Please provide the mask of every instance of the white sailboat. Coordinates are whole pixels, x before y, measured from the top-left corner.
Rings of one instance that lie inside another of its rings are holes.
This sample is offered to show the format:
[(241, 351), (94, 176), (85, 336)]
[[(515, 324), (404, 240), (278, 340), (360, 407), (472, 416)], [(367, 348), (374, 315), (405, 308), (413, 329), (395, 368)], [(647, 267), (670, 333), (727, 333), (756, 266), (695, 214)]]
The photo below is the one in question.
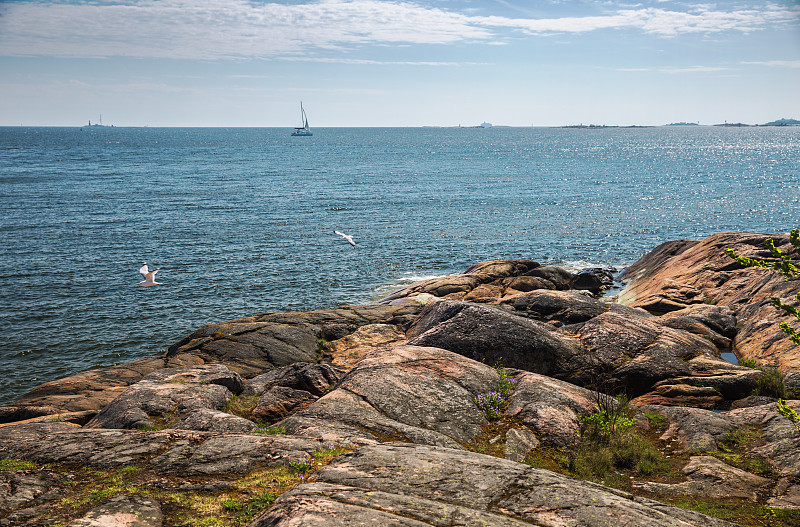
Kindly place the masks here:
[(307, 117), (305, 112), (303, 108), (302, 101), (301, 104), (301, 117), (302, 127), (295, 127), (295, 131), (290, 135), (295, 136), (311, 136), (313, 135), (310, 130)]

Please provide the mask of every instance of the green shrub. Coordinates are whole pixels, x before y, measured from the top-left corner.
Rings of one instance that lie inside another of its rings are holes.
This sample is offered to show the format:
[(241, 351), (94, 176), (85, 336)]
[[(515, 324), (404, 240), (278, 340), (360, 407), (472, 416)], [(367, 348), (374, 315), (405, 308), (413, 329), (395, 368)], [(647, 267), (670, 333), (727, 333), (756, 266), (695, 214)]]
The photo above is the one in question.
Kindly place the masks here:
[[(800, 270), (794, 264), (791, 256), (782, 252), (774, 243), (773, 239), (769, 239), (764, 242), (773, 256), (773, 260), (756, 259), (739, 256), (734, 250), (729, 248), (724, 250), (729, 256), (745, 267), (758, 267), (772, 269), (781, 273), (786, 281), (800, 279)], [(780, 298), (774, 297), (770, 300), (776, 310), (784, 312), (788, 316), (800, 320), (800, 309), (787, 304), (783, 304)], [(782, 331), (787, 334), (793, 343), (800, 345), (800, 332), (784, 321), (778, 324)], [(794, 228), (790, 233), (790, 243), (795, 253), (800, 254), (800, 230)], [(795, 296), (800, 302), (800, 291)]]
[(785, 400), (781, 398), (776, 405), (776, 409), (780, 414), (789, 419), (792, 424), (800, 431), (800, 416), (791, 408), (787, 404)]
[(663, 430), (667, 428), (668, 422), (668, 418), (661, 414), (652, 410), (647, 410), (643, 413), (648, 420), (651, 427), (656, 430)]
[(786, 397), (786, 390), (782, 373), (777, 368), (771, 367), (764, 367), (760, 368), (766, 374), (758, 378), (755, 394), (782, 399)]
[(251, 433), (259, 434), (278, 435), (282, 435), (286, 434), (286, 427), (280, 426), (270, 425), (266, 425), (262, 423), (257, 422), (258, 427)]
[(755, 360), (751, 359), (740, 359), (739, 361), (739, 365), (755, 369), (759, 369), (758, 364)]

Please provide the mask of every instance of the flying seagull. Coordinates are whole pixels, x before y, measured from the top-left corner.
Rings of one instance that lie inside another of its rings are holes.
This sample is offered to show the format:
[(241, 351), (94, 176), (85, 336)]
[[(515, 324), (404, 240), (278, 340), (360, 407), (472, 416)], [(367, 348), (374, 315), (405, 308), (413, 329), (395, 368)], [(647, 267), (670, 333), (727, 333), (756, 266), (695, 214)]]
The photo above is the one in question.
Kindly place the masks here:
[(147, 287), (150, 286), (160, 285), (161, 284), (155, 281), (155, 275), (160, 269), (149, 271), (146, 261), (140, 269), (139, 273), (143, 275), (144, 279), (143, 281), (139, 282), (139, 285)]
[(356, 245), (353, 240), (351, 235), (347, 235), (343, 233), (336, 230), (332, 231), (338, 235), (342, 237), (345, 241), (346, 240), (354, 249)]

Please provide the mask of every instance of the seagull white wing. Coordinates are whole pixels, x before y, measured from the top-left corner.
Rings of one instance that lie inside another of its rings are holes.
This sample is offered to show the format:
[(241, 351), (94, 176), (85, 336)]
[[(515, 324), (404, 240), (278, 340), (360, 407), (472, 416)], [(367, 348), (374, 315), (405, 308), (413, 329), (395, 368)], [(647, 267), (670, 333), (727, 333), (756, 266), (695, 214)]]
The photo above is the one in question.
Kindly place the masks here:
[(155, 280), (155, 274), (161, 269), (157, 269), (152, 271), (151, 271), (145, 275), (145, 278), (147, 282), (154, 282)]
[(347, 237), (348, 236), (343, 233), (339, 231), (335, 230), (333, 232), (341, 237), (346, 239)]
[(149, 272), (147, 264), (146, 263), (140, 268), (139, 273), (142, 274), (146, 281), (147, 279), (148, 281), (148, 272)]

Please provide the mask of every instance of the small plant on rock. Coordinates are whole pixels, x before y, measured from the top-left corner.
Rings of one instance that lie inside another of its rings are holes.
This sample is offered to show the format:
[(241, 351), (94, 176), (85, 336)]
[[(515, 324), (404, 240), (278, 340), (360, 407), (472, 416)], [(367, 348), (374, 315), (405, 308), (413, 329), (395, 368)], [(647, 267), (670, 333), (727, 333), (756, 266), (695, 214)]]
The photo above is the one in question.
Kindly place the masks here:
[(782, 415), (788, 419), (794, 425), (796, 429), (800, 431), (800, 416), (796, 411), (789, 407), (784, 399), (780, 399), (776, 405), (776, 410)]
[(486, 393), (478, 394), (475, 399), (475, 403), (489, 421), (495, 421), (501, 418), (509, 402), (511, 396), (518, 382), (509, 375), (507, 370), (499, 361), (494, 368), (501, 377), (496, 390)]
[(477, 406), (484, 414), (487, 420), (492, 421), (500, 419), (507, 404), (507, 400), (497, 391), (491, 391), (493, 392), (483, 393), (478, 395), (475, 400)]
[[(757, 267), (775, 270), (781, 273), (786, 281), (800, 279), (800, 269), (794, 264), (791, 256), (782, 252), (774, 243), (773, 239), (767, 239), (766, 244), (772, 255), (773, 260), (767, 260), (740, 256), (732, 248), (725, 249), (726, 254), (745, 267)], [(778, 298), (771, 298), (772, 304), (777, 310), (782, 311), (787, 315), (800, 320), (800, 309), (784, 303)], [(781, 322), (779, 326), (795, 344), (800, 345), (800, 331), (792, 327), (786, 322)], [(796, 253), (800, 253), (800, 232), (797, 228), (790, 232), (790, 242)], [(800, 291), (795, 297), (800, 301)]]

